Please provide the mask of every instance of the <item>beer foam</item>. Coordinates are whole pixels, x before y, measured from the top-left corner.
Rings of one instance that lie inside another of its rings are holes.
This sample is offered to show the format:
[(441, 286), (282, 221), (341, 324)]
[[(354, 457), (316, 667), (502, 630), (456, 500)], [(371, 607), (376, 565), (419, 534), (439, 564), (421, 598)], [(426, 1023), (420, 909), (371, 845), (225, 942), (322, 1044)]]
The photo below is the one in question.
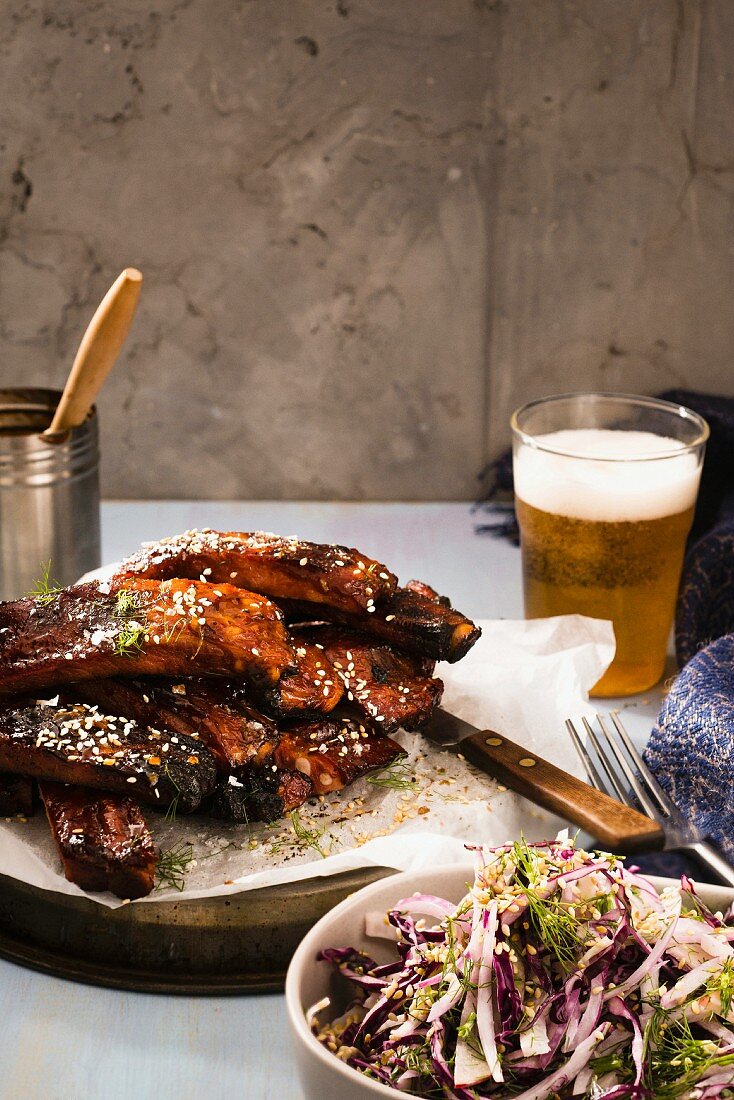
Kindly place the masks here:
[[(650, 520), (681, 513), (695, 504), (700, 476), (699, 457), (678, 440), (648, 432), (607, 429), (570, 429), (536, 436), (539, 449), (522, 443), (514, 459), (514, 483), (517, 496), (536, 509), (580, 519), (609, 522)], [(573, 456), (541, 450), (543, 446), (573, 452)], [(654, 458), (663, 453), (670, 457)]]

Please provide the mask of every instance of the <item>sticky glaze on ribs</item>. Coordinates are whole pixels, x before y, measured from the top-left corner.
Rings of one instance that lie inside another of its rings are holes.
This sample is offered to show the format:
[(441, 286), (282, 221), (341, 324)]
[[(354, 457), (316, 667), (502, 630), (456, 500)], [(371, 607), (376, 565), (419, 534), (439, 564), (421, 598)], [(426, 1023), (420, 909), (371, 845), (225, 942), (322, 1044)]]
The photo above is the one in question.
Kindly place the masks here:
[(211, 811), (213, 816), (240, 823), (262, 820), (273, 821), (300, 807), (312, 796), (335, 793), (372, 771), (383, 769), (406, 754), (399, 744), (358, 719), (342, 714), (332, 714), (315, 720), (302, 722), (282, 731), (271, 763), (224, 779), (212, 798)]
[(45, 689), (83, 679), (146, 675), (181, 676), (193, 674), (236, 675), (262, 683), (276, 683), (293, 660), (293, 651), (279, 611), (269, 599), (226, 584), (217, 586), (186, 580), (157, 581), (134, 579), (123, 582), (90, 582), (62, 590), (53, 600), (40, 603), (30, 598), (0, 605), (0, 695)]
[[(329, 619), (348, 626), (415, 656), (454, 663), (463, 658), (481, 635), (481, 629), (465, 616), (451, 607), (446, 598), (429, 596), (429, 586), (420, 585), (420, 589), (406, 586), (398, 589), (388, 602), (371, 613), (348, 613), (338, 609), (330, 612)], [(325, 620), (317, 604), (303, 602), (278, 600), (289, 623), (317, 622)]]
[(258, 767), (254, 767), (238, 775), (233, 774), (223, 779), (214, 794), (209, 805), (209, 813), (216, 818), (239, 824), (245, 824), (258, 821), (273, 822), (302, 806), (314, 793), (313, 785), (308, 777), (299, 770), (280, 767), (274, 763)]
[(122, 563), (119, 573), (160, 579), (175, 577), (202, 578), (217, 583), (230, 583), (278, 598), (305, 600), (347, 611), (361, 611), (382, 603), (395, 591), (397, 579), (384, 565), (344, 546), (311, 543), (261, 532), (218, 532), (203, 528), (144, 546), (140, 553)]
[(194, 810), (216, 785), (216, 766), (212, 756), (200, 740), (161, 728), (155, 728), (113, 715), (106, 715), (96, 707), (63, 699), (50, 701), (21, 700), (4, 705), (0, 711), (0, 769), (38, 778), (123, 793), (164, 811), (173, 803), (183, 812)]
[[(87, 889), (109, 889), (131, 898), (151, 891), (156, 852), (137, 802), (162, 810), (201, 811), (236, 822), (278, 819), (313, 797), (336, 793), (368, 772), (387, 767), (404, 752), (386, 733), (399, 727), (418, 729), (441, 700), (442, 682), (433, 676), (435, 660), (459, 661), (479, 637), (480, 629), (425, 583), (413, 581), (401, 588), (388, 568), (348, 547), (319, 545), (270, 535), (202, 530), (149, 544), (122, 565), (115, 577), (0, 606), (0, 813), (27, 812), (37, 777), (67, 876)], [(62, 697), (43, 701), (37, 695), (53, 694), (60, 686)], [(284, 622), (302, 625), (289, 633)]]
[(410, 730), (418, 728), (428, 720), (441, 699), (443, 688), (442, 680), (425, 675), (426, 662), (403, 654), (368, 636), (348, 629), (330, 626), (316, 626), (293, 631), (297, 643), (307, 639), (321, 650), (342, 682), (347, 693), (347, 700), (380, 726), (385, 734), (401, 727)]
[(275, 762), (282, 767), (301, 772), (311, 780), (315, 794), (325, 794), (338, 791), (372, 770), (385, 768), (404, 755), (406, 751), (389, 737), (380, 734), (369, 724), (346, 715), (335, 714), (317, 721), (300, 723), (281, 734), (281, 738), (274, 754)]
[(303, 636), (293, 639), (296, 643), (294, 668), (285, 672), (279, 683), (257, 687), (256, 692), (260, 706), (276, 718), (288, 718), (305, 714), (330, 713), (344, 696), (344, 686), (325, 654)]
[(300, 772), (295, 774), (273, 762), (273, 754), (280, 736), (276, 722), (258, 711), (249, 701), (246, 688), (240, 682), (210, 678), (176, 682), (155, 679), (90, 681), (75, 686), (75, 694), (109, 712), (123, 714), (145, 725), (155, 721), (180, 734), (201, 738), (216, 760), (219, 781), (208, 808), (213, 816), (237, 823), (277, 819), (302, 805), (313, 793), (312, 785)]
[(66, 878), (87, 891), (110, 891), (121, 898), (132, 899), (146, 896), (153, 888), (158, 851), (137, 803), (130, 797), (103, 792), (93, 792), (85, 788), (42, 781), (40, 791), (53, 837), (62, 862)]
[(89, 703), (95, 703), (108, 713), (122, 714), (148, 725), (157, 723), (177, 733), (200, 738), (212, 754), (220, 772), (227, 773), (262, 763), (270, 758), (278, 737), (277, 724), (250, 704), (243, 684), (223, 679), (190, 679), (175, 681), (151, 678), (146, 680), (120, 680), (112, 679), (84, 682), (75, 686), (74, 695)]
[(174, 576), (199, 577), (249, 587), (272, 597), (285, 608), (292, 621), (335, 620), (366, 631), (419, 656), (456, 662), (467, 653), (482, 631), (424, 582), (412, 581), (398, 589), (396, 578), (385, 566), (347, 547), (308, 543), (261, 533), (221, 533), (207, 529), (187, 533), (146, 546), (139, 554), (122, 563), (119, 574), (161, 578)]

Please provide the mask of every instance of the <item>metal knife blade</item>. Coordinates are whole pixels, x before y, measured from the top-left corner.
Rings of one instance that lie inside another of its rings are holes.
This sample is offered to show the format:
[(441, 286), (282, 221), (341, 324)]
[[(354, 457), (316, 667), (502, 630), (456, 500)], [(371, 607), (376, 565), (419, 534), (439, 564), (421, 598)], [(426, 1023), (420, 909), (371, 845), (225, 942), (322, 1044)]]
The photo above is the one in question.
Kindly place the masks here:
[(421, 728), (422, 733), (438, 745), (447, 749), (457, 747), (464, 738), (481, 732), (479, 728), (441, 708), (437, 708), (433, 713), (429, 723)]

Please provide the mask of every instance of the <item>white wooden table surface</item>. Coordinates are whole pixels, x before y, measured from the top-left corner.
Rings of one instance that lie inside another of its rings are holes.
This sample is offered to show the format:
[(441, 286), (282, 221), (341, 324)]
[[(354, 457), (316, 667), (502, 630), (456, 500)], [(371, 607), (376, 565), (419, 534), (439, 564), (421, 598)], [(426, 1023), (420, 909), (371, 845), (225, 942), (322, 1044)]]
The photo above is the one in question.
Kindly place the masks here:
[[(0, 961), (0, 1099), (5, 1100), (193, 1100), (243, 1097), (249, 1100), (300, 1100), (281, 995), (265, 995), (222, 998), (165, 997), (104, 990), (55, 979)], [(103, 559), (110, 562), (135, 549), (140, 542), (202, 525), (224, 530), (263, 529), (314, 540), (344, 542), (388, 563), (403, 580), (418, 576), (450, 596), (463, 611), (475, 617), (522, 617), (519, 552), (508, 544), (474, 534), (475, 518), (467, 505), (419, 504), (414, 505), (166, 502), (106, 503), (103, 513)], [(643, 737), (657, 708), (656, 692), (627, 713), (634, 733)]]

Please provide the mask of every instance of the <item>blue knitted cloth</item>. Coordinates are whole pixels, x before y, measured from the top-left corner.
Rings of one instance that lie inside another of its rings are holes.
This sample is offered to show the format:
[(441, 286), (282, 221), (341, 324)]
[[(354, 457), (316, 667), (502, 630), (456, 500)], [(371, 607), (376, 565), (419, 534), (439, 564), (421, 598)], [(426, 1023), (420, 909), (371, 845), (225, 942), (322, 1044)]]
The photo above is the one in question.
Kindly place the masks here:
[(684, 665), (709, 642), (734, 631), (734, 518), (725, 518), (691, 547), (685, 560), (676, 614), (676, 653), (679, 665)]
[(665, 397), (692, 405), (708, 420), (711, 430), (696, 518), (683, 569), (675, 623), (676, 656), (682, 668), (664, 702), (644, 758), (679, 808), (684, 811), (734, 863), (734, 400), (673, 392)]
[(684, 565), (676, 617), (676, 651), (679, 664), (683, 665), (712, 640), (734, 631), (734, 399), (671, 390), (664, 395), (669, 400), (692, 407), (707, 420), (711, 429), (694, 524)]
[(675, 803), (707, 836), (716, 841), (725, 855), (734, 863), (734, 633), (713, 642), (693, 657), (680, 673), (665, 700), (645, 754), (645, 759)]

